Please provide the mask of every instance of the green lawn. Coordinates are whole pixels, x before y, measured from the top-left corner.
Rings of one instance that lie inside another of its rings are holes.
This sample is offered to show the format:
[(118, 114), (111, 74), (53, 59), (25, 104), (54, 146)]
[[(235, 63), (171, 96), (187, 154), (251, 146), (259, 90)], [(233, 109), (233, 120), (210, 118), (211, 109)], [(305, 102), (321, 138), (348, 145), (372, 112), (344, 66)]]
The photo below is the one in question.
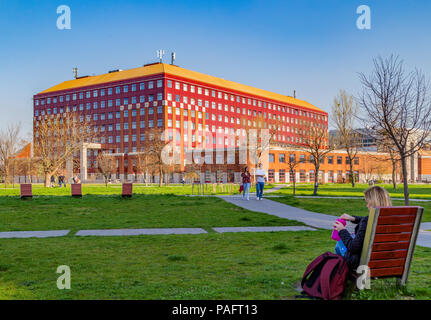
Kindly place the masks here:
[(74, 231), (82, 229), (139, 228), (199, 227), (207, 229), (213, 227), (242, 226), (268, 226), (303, 225), (299, 222), (292, 221), (261, 213), (251, 211), (241, 208), (215, 197), (194, 197), (167, 195), (144, 195), (143, 194), (124, 199), (118, 196), (87, 195), (81, 198), (73, 198), (69, 196), (39, 196), (32, 199), (22, 200), (16, 197), (0, 197), (0, 231), (44, 230), (67, 229)]
[[(295, 198), (291, 196), (287, 196), (283, 197), (270, 197), (271, 200), (280, 202), (289, 205), (297, 207), (314, 212), (322, 213), (336, 216), (340, 216), (344, 213), (360, 216), (368, 215), (368, 211), (365, 200), (347, 199), (335, 199), (309, 198)], [(431, 202), (413, 202), (409, 202), (411, 206), (420, 206), (424, 208), (422, 222), (431, 222)], [(401, 201), (393, 201), (393, 206), (403, 206), (405, 202)]]
[[(0, 239), (0, 299), (274, 299), (294, 299), (298, 293), (295, 289), (307, 265), (318, 255), (328, 250), (333, 250), (334, 242), (327, 231), (289, 232), (222, 234), (118, 237), (104, 237), (28, 239)], [(407, 290), (396, 290), (394, 280), (372, 281), (372, 290), (348, 294), (345, 299), (429, 299), (431, 295), (431, 249), (417, 248), (413, 262)], [(59, 290), (56, 286), (57, 277), (56, 270), (59, 265), (68, 265), (71, 269), (71, 290)]]
[[(173, 184), (160, 187), (156, 185), (134, 184), (133, 189), (133, 194), (144, 194), (165, 195), (169, 194), (180, 195), (192, 195), (192, 185), (188, 184), (183, 185), (177, 184)], [(82, 191), (83, 195), (121, 195), (122, 188), (121, 184), (112, 184), (107, 186), (99, 184), (82, 184)], [(38, 184), (34, 184), (32, 188), (33, 194), (35, 196), (46, 196), (50, 195), (55, 196), (71, 196), (71, 188), (69, 184), (66, 188), (62, 187), (46, 188), (42, 185)], [(4, 185), (0, 185), (0, 196), (19, 196), (20, 194), (19, 185), (15, 184), (15, 188), (10, 185), (4, 189)], [(216, 187), (216, 192), (213, 192), (213, 188), (212, 184), (208, 184), (205, 194), (215, 195), (230, 194), (226, 189), (221, 190), (220, 187)], [(235, 185), (233, 193), (238, 194), (239, 189), (239, 185)], [(267, 184), (264, 189), (270, 189), (274, 187), (274, 184)], [(193, 194), (198, 194), (198, 188), (195, 184)], [(255, 186), (252, 186), (250, 192), (255, 192)]]
[[(363, 197), (363, 191), (370, 187), (366, 184), (357, 184), (354, 189), (350, 184), (323, 184), (318, 186), (318, 196), (352, 196)], [(411, 199), (431, 199), (431, 184), (419, 184), (413, 185), (409, 185), (409, 193)], [(401, 184), (394, 190), (392, 185), (383, 184), (379, 184), (379, 186), (384, 187), (389, 193), (392, 198), (404, 198), (403, 189), (403, 185)], [(312, 195), (314, 186), (311, 184), (298, 184), (296, 190), (296, 195)], [(293, 187), (285, 187), (270, 194), (287, 195), (293, 195)]]
[[(301, 223), (239, 208), (216, 197), (189, 197), (172, 193), (181, 194), (182, 186), (134, 188), (136, 193), (131, 199), (121, 199), (119, 186), (84, 186), (84, 198), (71, 198), (65, 189), (46, 189), (36, 185), (34, 190), (38, 196), (28, 200), (22, 200), (15, 196), (0, 196), (0, 231), (71, 229), (71, 233), (65, 237), (40, 239), (0, 239), (0, 299), (293, 299), (300, 293), (295, 290), (307, 265), (322, 252), (333, 251), (335, 242), (330, 239), (330, 231), (253, 233), (236, 233), (217, 234), (210, 228), (224, 226), (264, 226), (297, 225)], [(372, 281), (372, 290), (360, 292), (355, 291), (346, 293), (345, 299), (431, 299), (431, 249), (418, 247), (415, 252), (408, 287), (400, 291), (395, 286), (395, 280)], [(81, 229), (136, 228), (163, 228), (167, 227), (200, 227), (208, 230), (209, 234), (114, 237), (74, 237), (74, 233)], [(341, 214), (348, 206), (353, 214), (366, 214), (366, 208), (363, 200), (305, 199), (295, 199), (291, 197), (271, 198), (318, 212)], [(56, 286), (57, 277), (56, 270), (59, 265), (67, 265), (71, 268), (72, 290), (59, 290)], [(12, 194), (18, 190), (6, 189), (4, 193)]]

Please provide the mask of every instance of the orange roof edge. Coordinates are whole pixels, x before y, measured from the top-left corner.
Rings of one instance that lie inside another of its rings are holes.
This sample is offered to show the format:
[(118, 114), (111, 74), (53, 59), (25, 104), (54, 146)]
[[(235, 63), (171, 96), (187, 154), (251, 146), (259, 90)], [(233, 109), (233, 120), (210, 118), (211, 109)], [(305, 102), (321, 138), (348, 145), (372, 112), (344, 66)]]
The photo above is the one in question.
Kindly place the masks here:
[(177, 66), (161, 63), (147, 65), (147, 66), (93, 76), (77, 79), (65, 81), (61, 83), (43, 91), (37, 94), (44, 94), (52, 92), (60, 91), (106, 83), (130, 79), (165, 73), (171, 75), (201, 82), (247, 94), (265, 98), (285, 103), (303, 107), (325, 113), (325, 111), (303, 100), (257, 88), (231, 81), (182, 68)]

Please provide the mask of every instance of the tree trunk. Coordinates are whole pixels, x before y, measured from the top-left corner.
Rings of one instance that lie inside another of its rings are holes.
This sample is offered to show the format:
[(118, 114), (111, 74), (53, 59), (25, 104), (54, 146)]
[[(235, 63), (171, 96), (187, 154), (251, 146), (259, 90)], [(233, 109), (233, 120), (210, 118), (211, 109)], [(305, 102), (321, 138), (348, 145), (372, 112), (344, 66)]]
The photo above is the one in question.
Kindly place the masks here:
[(397, 184), (396, 177), (397, 164), (396, 161), (393, 161), (392, 164), (393, 168), (392, 169), (392, 181), (394, 190), (398, 189), (397, 188)]
[(351, 180), (352, 186), (354, 189), (355, 185), (355, 175), (353, 169), (353, 159), (350, 159), (350, 166)]
[(161, 169), (159, 169), (159, 187), (162, 187), (162, 182), (163, 184), (162, 178), (163, 180), (163, 174)]
[(44, 187), (49, 187), (50, 183), (50, 175), (49, 173), (45, 173), (45, 177), (44, 181), (45, 179), (44, 183)]
[(315, 175), (314, 187), (313, 196), (316, 196), (317, 194), (318, 187), (318, 183), (319, 167), (317, 166), (315, 166), (315, 170), (314, 177)]
[(402, 156), (400, 161), (401, 161), (402, 170), (403, 178), (403, 183), (404, 197), (405, 205), (408, 206), (409, 206), (409, 200), (408, 181), (408, 177), (407, 166), (406, 161), (407, 161), (406, 157)]

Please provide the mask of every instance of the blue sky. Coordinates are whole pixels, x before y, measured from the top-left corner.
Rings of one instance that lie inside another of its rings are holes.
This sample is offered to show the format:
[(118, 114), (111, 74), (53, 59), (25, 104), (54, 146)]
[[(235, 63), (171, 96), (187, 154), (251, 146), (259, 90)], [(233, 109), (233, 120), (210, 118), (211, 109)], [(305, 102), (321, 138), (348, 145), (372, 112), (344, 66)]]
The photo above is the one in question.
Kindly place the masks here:
[[(0, 127), (20, 121), (25, 131), (30, 133), (32, 120), (32, 95), (65, 80), (72, 79), (72, 67), (78, 66), (80, 75), (100, 74), (115, 68), (129, 69), (156, 60), (156, 49), (165, 49), (167, 62), (171, 51), (177, 52), (177, 64), (186, 68), (291, 96), (296, 89), (298, 98), (304, 99), (329, 112), (335, 95), (342, 88), (355, 95), (361, 90), (357, 72), (370, 72), (372, 57), (399, 54), (409, 68), (419, 67), (429, 76), (431, 72), (430, 50), (431, 46), (431, 1), (419, 0), (412, 2), (394, 0), (358, 1), (354, 0), (216, 1), (106, 1), (32, 1), (0, 0)], [(364, 4), (371, 8), (371, 30), (359, 30), (356, 26), (356, 7)], [(71, 9), (71, 30), (58, 30), (56, 26), (57, 16), (56, 10), (59, 5), (68, 5)]]

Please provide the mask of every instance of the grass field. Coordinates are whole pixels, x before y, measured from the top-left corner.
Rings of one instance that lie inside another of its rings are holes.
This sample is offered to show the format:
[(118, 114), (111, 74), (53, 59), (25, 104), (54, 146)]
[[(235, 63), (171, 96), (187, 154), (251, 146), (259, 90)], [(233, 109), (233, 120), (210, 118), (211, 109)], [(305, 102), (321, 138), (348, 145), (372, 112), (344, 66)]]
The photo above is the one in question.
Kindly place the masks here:
[[(70, 198), (68, 190), (56, 188), (48, 189), (36, 186), (34, 192), (39, 195), (29, 200), (22, 200), (13, 195), (14, 189), (6, 189), (0, 199), (0, 231), (71, 229), (71, 233), (66, 237), (39, 239), (0, 239), (0, 299), (293, 299), (300, 293), (295, 290), (307, 265), (320, 254), (326, 251), (333, 251), (335, 242), (330, 239), (330, 231), (320, 231), (252, 233), (216, 233), (209, 228), (221, 226), (268, 226), (297, 225), (301, 223), (239, 208), (218, 198), (212, 197), (185, 197), (181, 186), (159, 187), (135, 187), (136, 194), (130, 199), (121, 199), (119, 186), (84, 186), (84, 198)], [(407, 288), (397, 289), (394, 279), (373, 281), (371, 290), (362, 291), (348, 290), (344, 299), (431, 299), (431, 249), (418, 247), (415, 254)], [(209, 234), (114, 237), (74, 237), (74, 233), (81, 229), (136, 228), (163, 228), (167, 227), (200, 227), (208, 230)], [(287, 196), (272, 199), (318, 212), (340, 214), (347, 207), (353, 209), (347, 213), (362, 215), (367, 213), (364, 200), (297, 199)], [(58, 290), (56, 284), (58, 275), (56, 271), (59, 265), (68, 265), (71, 269), (71, 290)]]
[[(363, 191), (370, 187), (366, 184), (357, 184), (353, 189), (350, 184), (323, 184), (318, 186), (318, 196), (352, 196), (363, 197)], [(431, 199), (431, 184), (418, 184), (414, 185), (409, 185), (409, 193), (411, 199)], [(384, 187), (389, 193), (392, 198), (404, 198), (403, 189), (403, 184), (397, 185), (397, 189), (393, 189), (393, 185), (383, 184), (379, 184), (379, 186)], [(311, 184), (298, 184), (296, 188), (296, 195), (312, 195), (314, 186)], [(293, 195), (293, 187), (287, 187), (276, 191), (271, 194), (286, 195)]]
[[(300, 293), (295, 290), (307, 265), (318, 255), (333, 248), (334, 244), (327, 231), (291, 232), (153, 236), (119, 237), (104, 237), (29, 239), (1, 239), (0, 244), (0, 299), (293, 299)], [(346, 299), (429, 299), (431, 295), (431, 249), (417, 248), (414, 259), (407, 289), (397, 290), (394, 279), (372, 281), (372, 290), (360, 292), (347, 293)], [(56, 270), (59, 265), (68, 265), (71, 269), (71, 290), (59, 290), (56, 286), (57, 277)]]
[(149, 194), (151, 195), (134, 195), (132, 199), (115, 196), (88, 195), (81, 198), (75, 198), (63, 196), (39, 196), (25, 201), (15, 197), (0, 197), (0, 231), (46, 230), (67, 229), (74, 231), (82, 229), (138, 228), (163, 228), (186, 227), (198, 227), (206, 229), (213, 227), (242, 226), (268, 226), (303, 225), (299, 222), (292, 221), (261, 213), (248, 211), (215, 197), (195, 197)]

